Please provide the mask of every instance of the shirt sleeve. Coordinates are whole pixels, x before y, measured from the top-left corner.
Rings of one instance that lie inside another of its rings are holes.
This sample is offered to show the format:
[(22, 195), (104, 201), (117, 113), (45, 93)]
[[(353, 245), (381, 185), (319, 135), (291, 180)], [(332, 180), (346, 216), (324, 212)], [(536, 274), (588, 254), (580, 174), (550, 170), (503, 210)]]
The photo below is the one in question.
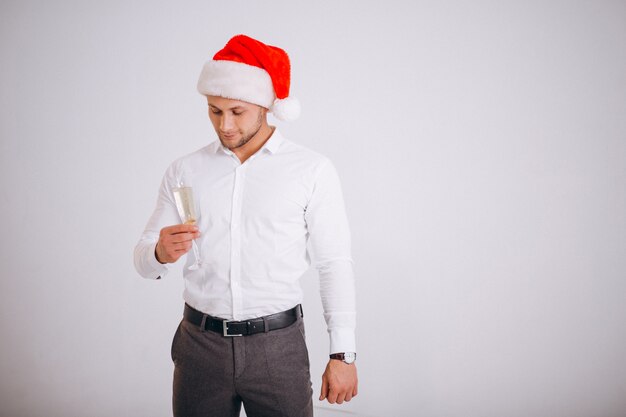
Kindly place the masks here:
[(355, 332), (356, 328), (356, 314), (355, 287), (350, 233), (340, 181), (335, 168), (329, 160), (325, 160), (319, 169), (305, 213), (312, 261), (319, 274), (321, 299), (330, 339), (330, 353), (349, 352), (356, 352)]
[(160, 230), (164, 227), (179, 224), (180, 220), (173, 197), (170, 184), (173, 177), (174, 179), (174, 166), (170, 166), (163, 177), (159, 191), (156, 206), (147, 224), (141, 237), (134, 250), (134, 262), (136, 270), (142, 277), (150, 279), (158, 279), (165, 276), (169, 269), (167, 264), (162, 264), (156, 259), (155, 250), (159, 238)]

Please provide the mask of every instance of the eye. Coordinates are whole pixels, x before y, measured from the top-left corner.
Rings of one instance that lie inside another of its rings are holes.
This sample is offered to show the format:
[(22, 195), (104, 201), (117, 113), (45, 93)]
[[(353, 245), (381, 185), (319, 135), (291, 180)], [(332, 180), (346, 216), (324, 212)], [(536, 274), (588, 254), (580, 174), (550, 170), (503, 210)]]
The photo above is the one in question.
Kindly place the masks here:
[(244, 111), (233, 111), (233, 113), (232, 111), (233, 115), (238, 116), (244, 113)]
[(216, 109), (212, 108), (211, 107), (211, 112), (214, 114), (218, 115), (221, 114), (221, 110)]

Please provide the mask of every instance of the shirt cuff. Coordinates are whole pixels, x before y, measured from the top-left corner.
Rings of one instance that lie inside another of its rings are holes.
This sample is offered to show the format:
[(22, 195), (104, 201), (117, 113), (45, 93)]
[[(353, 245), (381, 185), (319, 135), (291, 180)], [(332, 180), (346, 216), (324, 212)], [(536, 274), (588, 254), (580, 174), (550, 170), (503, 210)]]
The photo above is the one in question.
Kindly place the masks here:
[(158, 241), (149, 246), (148, 259), (148, 266), (155, 272), (151, 274), (155, 279), (159, 279), (163, 277), (168, 273), (169, 269), (167, 264), (161, 264), (156, 258), (156, 248)]
[(329, 331), (330, 341), (330, 354), (336, 353), (349, 352), (356, 352), (355, 330), (351, 328), (337, 328)]

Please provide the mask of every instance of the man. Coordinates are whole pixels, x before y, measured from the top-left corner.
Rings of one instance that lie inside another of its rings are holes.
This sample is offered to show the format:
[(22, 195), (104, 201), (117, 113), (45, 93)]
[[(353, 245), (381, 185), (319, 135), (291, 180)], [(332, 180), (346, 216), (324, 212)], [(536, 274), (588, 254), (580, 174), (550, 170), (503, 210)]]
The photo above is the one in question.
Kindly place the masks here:
[[(207, 98), (209, 116), (219, 140), (174, 162), (165, 173), (160, 189), (156, 208), (135, 250), (135, 266), (143, 277), (157, 279), (165, 275), (169, 265), (188, 253), (184, 274), (185, 313), (172, 341), (172, 358), (174, 362), (173, 405), (175, 416), (238, 416), (243, 402), (247, 416), (312, 416), (312, 391), (302, 318), (300, 278), (313, 260), (320, 277), (320, 291), (330, 338), (330, 358), (322, 379), (320, 400), (341, 404), (357, 395), (357, 376), (355, 360), (355, 300), (349, 229), (340, 185), (335, 168), (326, 157), (287, 140), (265, 117), (270, 110), (279, 119), (288, 120), (297, 117), (300, 105), (289, 95), (290, 67), (287, 55), (282, 49), (264, 44), (244, 35), (234, 36), (202, 69), (197, 89)], [(172, 190), (183, 184), (193, 188), (199, 213), (197, 224), (181, 224)], [(193, 240), (199, 248), (199, 268), (191, 250)]]

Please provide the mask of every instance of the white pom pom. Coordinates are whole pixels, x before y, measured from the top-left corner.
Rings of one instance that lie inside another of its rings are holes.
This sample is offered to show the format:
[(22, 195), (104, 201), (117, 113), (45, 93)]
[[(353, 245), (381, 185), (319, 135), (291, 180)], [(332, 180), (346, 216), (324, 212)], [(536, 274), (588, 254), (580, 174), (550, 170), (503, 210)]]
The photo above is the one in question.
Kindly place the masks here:
[(274, 116), (278, 119), (284, 121), (291, 121), (296, 119), (300, 116), (301, 108), (299, 101), (295, 98), (291, 97), (287, 97), (284, 99), (276, 99), (273, 104), (271, 110)]

